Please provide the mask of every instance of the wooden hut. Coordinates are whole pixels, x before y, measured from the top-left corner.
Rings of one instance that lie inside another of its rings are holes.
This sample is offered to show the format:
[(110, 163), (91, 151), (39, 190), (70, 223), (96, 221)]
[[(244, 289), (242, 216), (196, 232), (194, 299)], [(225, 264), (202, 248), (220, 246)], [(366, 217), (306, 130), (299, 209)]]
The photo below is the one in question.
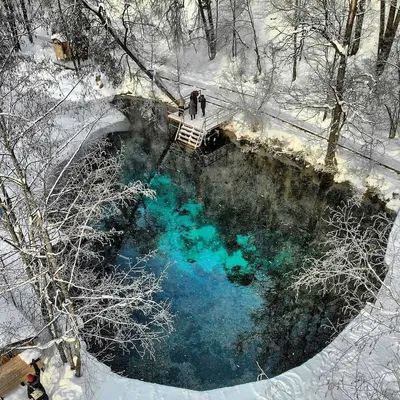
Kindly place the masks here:
[(70, 61), (72, 58), (71, 44), (60, 34), (55, 33), (51, 37), (51, 41), (52, 41), (54, 45), (54, 49), (56, 56), (57, 60), (62, 61)]
[[(0, 399), (1, 399), (20, 385), (20, 383), (25, 381), (27, 373), (33, 373), (33, 367), (29, 364), (33, 357), (39, 351), (32, 347), (34, 338), (36, 334), (35, 328), (30, 323), (15, 306), (12, 301), (8, 301), (4, 298), (0, 298), (0, 392)], [(30, 349), (26, 354), (22, 351), (26, 349)]]

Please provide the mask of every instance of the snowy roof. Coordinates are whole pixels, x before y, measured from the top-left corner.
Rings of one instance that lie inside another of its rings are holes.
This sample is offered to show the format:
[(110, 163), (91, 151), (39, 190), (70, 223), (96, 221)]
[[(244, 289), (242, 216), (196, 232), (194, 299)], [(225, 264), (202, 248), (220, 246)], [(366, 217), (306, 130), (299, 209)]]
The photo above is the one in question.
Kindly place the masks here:
[(54, 41), (63, 42), (67, 42), (67, 40), (63, 35), (59, 33), (56, 33), (51, 36), (51, 39), (54, 43)]

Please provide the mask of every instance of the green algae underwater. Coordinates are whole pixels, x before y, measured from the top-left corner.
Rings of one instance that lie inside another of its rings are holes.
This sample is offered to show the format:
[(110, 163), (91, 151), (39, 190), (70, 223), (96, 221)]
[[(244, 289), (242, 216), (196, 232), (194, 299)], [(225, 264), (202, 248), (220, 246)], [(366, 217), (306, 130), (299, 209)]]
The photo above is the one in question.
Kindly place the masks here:
[[(288, 160), (280, 160), (261, 148), (256, 154), (237, 143), (226, 155), (207, 167), (197, 163), (191, 152), (167, 150), (173, 133), (168, 132), (162, 107), (151, 105), (151, 111), (138, 102), (124, 110), (133, 124), (133, 133), (114, 135), (110, 138), (117, 150), (123, 148), (127, 164), (122, 178), (125, 182), (140, 179), (157, 192), (157, 200), (143, 199), (133, 215), (126, 218), (129, 226), (118, 250), (118, 262), (123, 266), (126, 259), (133, 259), (155, 249), (158, 253), (146, 265), (147, 271), (159, 274), (169, 264), (159, 300), (169, 299), (175, 314), (174, 331), (166, 340), (156, 344), (154, 360), (149, 355), (142, 358), (136, 354), (120, 354), (110, 365), (114, 370), (123, 371), (126, 376), (151, 382), (197, 390), (207, 390), (255, 381), (259, 372), (257, 362), (270, 377), (301, 364), (321, 350), (332, 338), (332, 330), (328, 328), (329, 321), (338, 322), (343, 319), (340, 300), (312, 293), (296, 302), (294, 294), (288, 288), (291, 273), (301, 266), (305, 256), (315, 253), (316, 243), (323, 238), (325, 229), (322, 219), (326, 205), (335, 206), (352, 194), (347, 185), (331, 185), (321, 197), (319, 179), (312, 170)], [(379, 202), (368, 200), (363, 211), (372, 215), (383, 207)]]

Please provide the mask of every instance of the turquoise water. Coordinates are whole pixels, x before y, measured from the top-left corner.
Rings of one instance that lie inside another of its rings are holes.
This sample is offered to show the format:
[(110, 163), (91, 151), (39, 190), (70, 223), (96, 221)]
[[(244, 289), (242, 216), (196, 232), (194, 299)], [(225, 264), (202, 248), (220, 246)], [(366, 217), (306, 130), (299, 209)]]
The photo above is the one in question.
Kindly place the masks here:
[[(147, 265), (148, 270), (159, 274), (169, 264), (160, 299), (170, 299), (175, 316), (174, 333), (164, 341), (156, 344), (154, 360), (147, 356), (142, 359), (135, 354), (120, 354), (117, 349), (111, 367), (126, 376), (152, 382), (198, 390), (204, 390), (254, 381), (259, 373), (257, 361), (270, 378), (301, 364), (320, 351), (339, 332), (328, 328), (333, 323), (342, 328), (349, 319), (341, 312), (344, 301), (333, 296), (323, 296), (317, 291), (306, 291), (298, 297), (289, 288), (293, 272), (302, 267), (305, 257), (320, 256), (319, 242), (324, 241), (326, 206), (335, 207), (353, 194), (349, 185), (330, 183), (319, 173), (283, 157), (277, 157), (262, 148), (256, 153), (246, 150), (246, 143), (230, 147), (226, 154), (204, 167), (194, 152), (169, 148), (174, 132), (168, 132), (165, 125), (165, 110), (139, 99), (129, 99), (127, 112), (134, 127), (132, 132), (111, 136), (116, 149), (123, 148), (126, 159), (123, 181), (140, 179), (157, 192), (157, 200), (144, 199), (138, 209), (129, 210), (109, 223), (127, 232), (119, 248), (120, 236), (116, 241), (117, 259), (123, 267), (127, 257), (132, 259), (158, 248), (158, 253)], [(382, 209), (382, 204), (369, 200), (361, 212), (371, 216)], [(149, 106), (155, 117), (148, 119)]]
[[(242, 331), (251, 331), (253, 327), (251, 315), (260, 305), (260, 297), (253, 286), (244, 286), (230, 281), (227, 277), (232, 269), (241, 274), (248, 274), (254, 269), (245, 255), (256, 252), (253, 237), (245, 233), (236, 235), (236, 242), (233, 249), (228, 248), (220, 234), (218, 226), (207, 218), (203, 204), (196, 202), (194, 187), (187, 185), (183, 188), (174, 184), (168, 175), (156, 175), (149, 186), (157, 191), (157, 200), (146, 199), (138, 211), (137, 225), (138, 229), (134, 238), (126, 238), (120, 251), (120, 262), (123, 263), (126, 257), (133, 259), (153, 246), (158, 249), (158, 254), (148, 265), (148, 270), (159, 273), (170, 263), (166, 280), (163, 285), (164, 291), (162, 297), (172, 299), (172, 310), (175, 314), (175, 332), (156, 349), (156, 359), (152, 360), (148, 357), (141, 359), (133, 354), (129, 368), (129, 375), (137, 378), (159, 383), (202, 390), (251, 381), (257, 377), (256, 354), (257, 338), (247, 344), (246, 351), (239, 352), (237, 348), (238, 336)], [(150, 230), (152, 239), (150, 247), (148, 240)]]

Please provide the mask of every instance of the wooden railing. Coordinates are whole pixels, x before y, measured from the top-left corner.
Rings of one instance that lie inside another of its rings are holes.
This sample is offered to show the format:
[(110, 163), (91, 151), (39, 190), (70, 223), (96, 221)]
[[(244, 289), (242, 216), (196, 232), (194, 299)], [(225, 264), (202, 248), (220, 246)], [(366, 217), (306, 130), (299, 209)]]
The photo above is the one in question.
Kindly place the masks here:
[(226, 122), (232, 118), (234, 114), (231, 110), (223, 109), (221, 109), (214, 113), (203, 121), (202, 131), (206, 133), (209, 129), (209, 127), (212, 127), (217, 126), (225, 122)]

